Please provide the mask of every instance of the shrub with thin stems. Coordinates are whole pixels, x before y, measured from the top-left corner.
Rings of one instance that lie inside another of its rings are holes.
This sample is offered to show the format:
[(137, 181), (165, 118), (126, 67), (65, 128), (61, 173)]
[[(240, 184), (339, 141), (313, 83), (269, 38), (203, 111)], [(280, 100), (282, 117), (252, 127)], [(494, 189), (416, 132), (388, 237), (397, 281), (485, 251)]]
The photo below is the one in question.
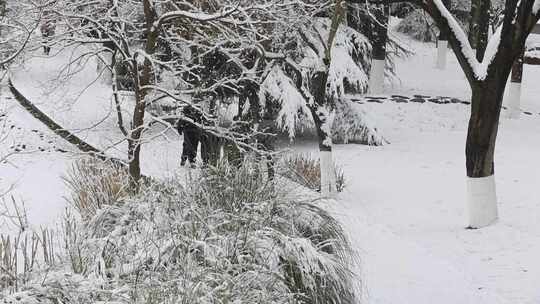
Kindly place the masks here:
[(57, 236), (54, 230), (43, 227), (38, 230), (31, 229), (28, 223), (27, 213), (24, 204), (17, 201), (11, 196), (11, 208), (4, 199), (0, 216), (8, 227), (9, 233), (0, 233), (0, 291), (11, 293), (19, 291), (31, 278), (34, 272), (45, 269), (48, 269), (56, 265), (56, 251), (55, 241)]
[(70, 169), (63, 178), (64, 181), (71, 193), (68, 201), (83, 218), (89, 218), (95, 215), (97, 211), (107, 204), (113, 204), (119, 201), (128, 195), (128, 188), (126, 185), (129, 175), (126, 169), (110, 162), (88, 157), (79, 159), (73, 163)]
[(131, 303), (357, 303), (355, 278), (352, 272), (352, 250), (341, 226), (328, 213), (311, 202), (297, 200), (289, 182), (281, 178), (271, 181), (251, 162), (238, 167), (223, 162), (202, 171), (196, 171), (185, 181), (172, 180), (145, 185), (138, 195), (125, 197), (117, 204), (102, 204), (93, 216), (83, 219), (82, 225), (77, 229), (80, 259), (83, 271), (78, 274), (67, 266), (64, 270), (38, 278), (26, 290), (26, 303), (40, 295), (45, 298), (66, 303), (91, 303), (98, 301)]
[[(281, 175), (292, 180), (297, 183), (310, 189), (318, 191), (320, 190), (320, 180), (321, 176), (320, 167), (320, 160), (307, 153), (302, 153), (298, 154), (286, 155), (282, 160), (279, 167), (279, 171)], [(336, 177), (336, 188), (339, 193), (345, 188), (346, 182), (344, 173), (341, 167), (337, 163), (334, 167), (334, 173)]]

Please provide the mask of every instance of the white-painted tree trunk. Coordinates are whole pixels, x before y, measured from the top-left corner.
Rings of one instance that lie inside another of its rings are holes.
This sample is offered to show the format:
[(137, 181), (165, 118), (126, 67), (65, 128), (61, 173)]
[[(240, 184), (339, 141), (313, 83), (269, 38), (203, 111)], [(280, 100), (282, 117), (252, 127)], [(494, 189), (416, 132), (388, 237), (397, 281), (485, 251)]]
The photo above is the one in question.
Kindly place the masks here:
[(436, 67), (439, 69), (444, 70), (446, 67), (447, 59), (448, 45), (448, 41), (444, 40), (439, 40), (438, 43), (437, 52), (437, 56)]
[(372, 94), (381, 94), (384, 89), (384, 76), (385, 60), (373, 59), (371, 65), (370, 77), (369, 82), (369, 92)]
[(336, 179), (333, 160), (332, 153), (331, 151), (320, 151), (320, 159), (321, 181), (321, 193), (322, 197), (330, 197), (335, 194), (336, 190)]
[(468, 220), (468, 228), (481, 228), (489, 225), (496, 221), (498, 217), (497, 202), (495, 180), (494, 175), (486, 177), (474, 178), (467, 177), (467, 198)]
[(510, 82), (509, 85), (508, 92), (505, 99), (505, 103), (507, 107), (507, 112), (506, 117), (513, 119), (518, 119), (520, 116), (521, 110), (520, 112), (521, 89), (521, 83), (517, 82)]

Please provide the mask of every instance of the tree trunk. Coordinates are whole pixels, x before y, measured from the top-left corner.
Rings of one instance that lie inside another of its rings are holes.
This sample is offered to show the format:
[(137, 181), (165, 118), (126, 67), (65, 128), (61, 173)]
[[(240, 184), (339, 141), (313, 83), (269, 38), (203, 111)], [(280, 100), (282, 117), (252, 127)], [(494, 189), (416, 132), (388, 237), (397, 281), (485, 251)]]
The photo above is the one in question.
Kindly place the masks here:
[(495, 221), (498, 217), (494, 173), (494, 153), (500, 113), (506, 80), (503, 73), (493, 73), (496, 75), (472, 87), (472, 104), (466, 144), (467, 194), (467, 201), (469, 216), (469, 228), (479, 228), (487, 226)]
[(317, 132), (319, 144), (320, 158), (321, 195), (324, 197), (329, 197), (336, 192), (336, 179), (334, 169), (332, 153), (332, 145), (331, 130), (333, 114), (333, 110), (326, 94), (326, 87), (328, 76), (328, 70), (324, 71), (319, 71), (313, 76), (311, 86), (314, 90), (314, 104), (310, 108)]
[[(443, 30), (440, 30), (440, 33), (438, 38), (437, 47), (437, 56), (436, 67), (439, 69), (444, 70), (446, 67), (447, 58), (448, 46), (448, 37), (447, 33)], [(449, 0), (443, 0), (443, 4), (444, 4), (446, 8), (450, 10), (451, 6), (451, 1)]]
[(489, 31), (490, 15), (488, 12), (491, 7), (491, 0), (471, 0), (471, 18), (469, 30), (469, 40), (471, 45), (473, 49), (476, 49), (476, 57), (478, 61), (482, 61), (484, 56), (485, 51), (487, 46), (489, 35)]
[[(128, 148), (130, 183), (132, 191), (138, 192), (139, 188), (139, 183), (141, 176), (140, 158), (141, 144), (141, 138), (144, 127), (144, 120), (146, 104), (146, 97), (148, 93), (146, 86), (152, 83), (153, 79), (153, 73), (152, 64), (148, 58), (145, 58), (142, 67), (142, 71), (139, 72), (138, 64), (136, 59), (132, 61), (135, 89), (135, 105), (133, 113), (132, 126), (130, 135), (128, 139)], [(146, 26), (148, 32), (146, 35), (145, 51), (148, 56), (154, 54), (157, 42), (158, 32), (153, 28), (156, 15), (153, 4), (148, 0), (143, 1)]]
[(509, 86), (509, 90), (505, 99), (507, 107), (507, 117), (513, 119), (518, 119), (520, 115), (521, 85), (522, 81), (523, 69), (523, 60), (524, 54), (522, 53), (518, 59), (514, 63), (512, 68), (511, 79)]
[(384, 76), (386, 53), (386, 47), (388, 35), (389, 7), (388, 5), (379, 5), (373, 12), (376, 20), (373, 22), (372, 33), (372, 60), (369, 84), (369, 89), (372, 94), (382, 94), (384, 87)]

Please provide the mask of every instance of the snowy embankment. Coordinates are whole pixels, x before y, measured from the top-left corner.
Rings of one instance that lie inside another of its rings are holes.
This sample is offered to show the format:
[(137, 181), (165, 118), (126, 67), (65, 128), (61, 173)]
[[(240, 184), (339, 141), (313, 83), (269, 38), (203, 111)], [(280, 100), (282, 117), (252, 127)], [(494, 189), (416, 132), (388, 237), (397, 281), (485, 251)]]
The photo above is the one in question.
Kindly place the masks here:
[[(126, 160), (127, 145), (117, 125), (117, 118), (110, 88), (102, 84), (96, 77), (95, 63), (91, 62), (82, 67), (77, 64), (66, 66), (66, 62), (77, 55), (77, 50), (67, 50), (53, 57), (46, 58), (39, 55), (29, 60), (22, 66), (15, 69), (11, 79), (18, 90), (44, 112), (64, 127), (92, 145), (103, 150), (109, 155)], [(42, 124), (24, 110), (12, 96), (7, 87), (3, 87), (0, 97), (1, 104), (7, 114), (6, 119), (2, 121), (10, 131), (5, 144), (3, 141), (0, 156), (20, 149), (17, 154), (10, 156), (7, 163), (0, 164), (0, 193), (12, 188), (9, 194), (17, 200), (26, 204), (30, 223), (36, 227), (55, 223), (66, 207), (66, 201), (62, 198), (67, 195), (67, 190), (61, 177), (66, 173), (74, 159), (81, 155), (75, 147), (56, 136)], [(146, 135), (150, 143), (142, 146), (142, 173), (160, 177), (167, 177), (175, 174), (180, 151), (180, 142), (176, 132), (156, 125)], [(130, 118), (129, 105), (123, 108), (124, 120), (129, 123)], [(5, 225), (0, 225), (0, 232), (7, 230)], [(59, 153), (58, 149), (68, 151), (68, 153)]]

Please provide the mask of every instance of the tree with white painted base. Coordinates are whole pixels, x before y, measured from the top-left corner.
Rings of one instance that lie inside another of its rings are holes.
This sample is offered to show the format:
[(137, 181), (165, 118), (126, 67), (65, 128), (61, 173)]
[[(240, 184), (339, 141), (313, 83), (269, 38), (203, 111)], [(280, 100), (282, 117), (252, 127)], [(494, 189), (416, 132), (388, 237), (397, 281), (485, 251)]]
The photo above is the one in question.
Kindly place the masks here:
[(524, 54), (522, 53), (520, 57), (516, 60), (512, 68), (511, 79), (509, 85), (507, 94), (505, 98), (505, 102), (507, 107), (507, 117), (513, 119), (519, 119), (521, 111), (520, 109), (521, 93), (521, 87), (523, 72), (523, 66)]
[[(497, 220), (497, 202), (495, 189), (494, 166), (494, 153), (500, 114), (505, 87), (514, 62), (523, 53), (526, 39), (540, 18), (540, 0), (509, 0), (505, 1), (502, 23), (483, 48), (483, 39), (479, 39), (476, 52), (472, 48), (467, 36), (454, 17), (440, 0), (405, 0), (419, 6), (427, 12), (437, 24), (440, 30), (446, 32), (451, 47), (472, 89), (471, 110), (466, 144), (467, 202), (470, 228), (479, 228), (487, 226)], [(476, 20), (483, 22), (489, 19), (489, 10), (478, 10)], [(484, 7), (489, 4), (489, 0), (475, 0), (478, 7)], [(359, 2), (359, 0), (348, 0), (352, 2)], [(485, 28), (482, 23), (480, 27)]]
[[(334, 13), (331, 22), (324, 18), (318, 20), (312, 28), (300, 29), (299, 35), (308, 49), (307, 55), (299, 65), (289, 57), (281, 58), (284, 65), (291, 75), (287, 77), (277, 77), (280, 90), (266, 88), (265, 91), (283, 91), (280, 100), (289, 99), (289, 110), (287, 115), (288, 129), (294, 126), (298, 112), (309, 112), (313, 120), (318, 137), (320, 157), (321, 183), (321, 193), (323, 197), (332, 196), (336, 191), (336, 181), (332, 151), (332, 127), (337, 103), (342, 101), (346, 85), (352, 85), (365, 92), (367, 85), (366, 69), (360, 64), (363, 60), (354, 60), (361, 55), (364, 60), (370, 51), (369, 44), (365, 37), (342, 22), (345, 17), (345, 0), (335, 0)], [(302, 100), (303, 102), (294, 104), (293, 100)], [(278, 73), (274, 76), (283, 75)]]
[(386, 50), (386, 46), (388, 38), (389, 10), (389, 5), (385, 4), (375, 5), (375, 9), (372, 11), (375, 21), (373, 24), (372, 55), (372, 59), (369, 83), (369, 92), (373, 94), (380, 94), (384, 91)]
[[(448, 44), (448, 40), (446, 32), (442, 31), (440, 31), (437, 43), (437, 56), (436, 67), (439, 69), (444, 70), (446, 67), (447, 60)], [(451, 5), (451, 1), (449, 0), (443, 0), (444, 5), (449, 8)]]
[[(335, 108), (335, 97), (327, 94), (328, 81), (332, 57), (332, 47), (339, 28), (345, 17), (345, 8), (346, 2), (343, 0), (335, 0), (334, 13), (329, 30), (327, 41), (320, 41), (323, 48), (312, 46), (312, 50), (317, 53), (318, 57), (321, 59), (319, 65), (310, 78), (309, 89), (309, 96), (305, 96), (314, 121), (318, 136), (319, 142), (320, 159), (321, 181), (321, 196), (328, 197), (336, 193), (336, 181), (332, 151), (332, 146), (331, 127), (333, 123)], [(306, 43), (311, 45), (308, 40), (307, 38)]]
[[(506, 82), (509, 76), (513, 64), (523, 51), (526, 39), (539, 17), (537, 8), (533, 10), (534, 0), (523, 1), (511, 0), (506, 2), (503, 23), (487, 44), (485, 50), (481, 46), (481, 40), (475, 55), (463, 32), (455, 20), (440, 1), (436, 0), (426, 3), (424, 7), (437, 23), (442, 30), (446, 30), (449, 34), (451, 45), (472, 88), (471, 113), (466, 144), (466, 161), (468, 185), (467, 190), (467, 202), (469, 213), (469, 228), (479, 228), (489, 225), (497, 219), (497, 202), (495, 189), (494, 166), (494, 153), (499, 119)], [(483, 20), (487, 19), (488, 11), (481, 11), (479, 19)]]

